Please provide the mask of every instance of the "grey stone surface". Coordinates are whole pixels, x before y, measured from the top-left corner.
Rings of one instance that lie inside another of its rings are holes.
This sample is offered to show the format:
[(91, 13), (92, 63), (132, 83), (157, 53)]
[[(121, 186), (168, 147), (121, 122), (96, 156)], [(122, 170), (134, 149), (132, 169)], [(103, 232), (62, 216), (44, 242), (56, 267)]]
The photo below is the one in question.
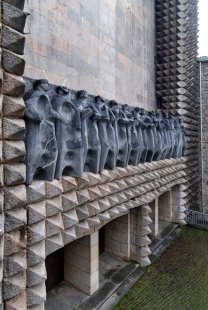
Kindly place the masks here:
[(120, 2), (104, 0), (97, 1), (93, 0), (86, 1), (78, 0), (66, 1), (34, 0), (26, 0), (24, 10), (32, 15), (27, 20), (27, 27), (29, 31), (26, 41), (26, 62), (25, 75), (35, 78), (44, 78), (46, 74), (50, 83), (61, 85), (65, 79), (65, 85), (74, 89), (84, 89), (93, 94), (100, 94), (106, 98), (125, 103), (130, 102), (135, 106), (139, 106), (149, 109), (155, 109), (154, 62), (154, 17), (154, 4), (152, 0)]

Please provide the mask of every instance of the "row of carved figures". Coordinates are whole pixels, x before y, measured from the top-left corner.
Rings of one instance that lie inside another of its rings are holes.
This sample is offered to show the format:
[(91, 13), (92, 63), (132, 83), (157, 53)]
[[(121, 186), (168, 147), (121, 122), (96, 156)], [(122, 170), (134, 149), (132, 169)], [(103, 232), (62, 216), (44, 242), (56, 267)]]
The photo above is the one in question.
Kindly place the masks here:
[(120, 104), (113, 100), (109, 101), (100, 96), (88, 96), (87, 92), (83, 90), (76, 92), (70, 90), (62, 86), (54, 87), (52, 92), (47, 80), (36, 80), (25, 96), (26, 110), (25, 114), (26, 124), (26, 160), (27, 172), (26, 181), (28, 185), (35, 179), (42, 179), (51, 181), (55, 178), (59, 179), (64, 175), (79, 177), (86, 171), (96, 173), (100, 172), (104, 169), (112, 169), (125, 166), (171, 158), (183, 157), (185, 150), (185, 131), (180, 118), (170, 116), (160, 112), (148, 112), (143, 109)]

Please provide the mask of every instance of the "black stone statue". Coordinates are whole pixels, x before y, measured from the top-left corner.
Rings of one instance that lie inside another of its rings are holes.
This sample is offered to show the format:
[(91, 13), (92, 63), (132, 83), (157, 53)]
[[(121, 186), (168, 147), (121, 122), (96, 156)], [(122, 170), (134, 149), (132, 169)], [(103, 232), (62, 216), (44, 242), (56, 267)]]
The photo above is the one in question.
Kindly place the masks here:
[(55, 120), (59, 118), (59, 114), (52, 109), (51, 102), (47, 94), (48, 90), (48, 82), (45, 80), (37, 80), (34, 84), (33, 89), (28, 95), (25, 102), (26, 106), (25, 117), (26, 115), (26, 160), (27, 166), (26, 183), (30, 185), (33, 179), (45, 179), (51, 181), (54, 179), (56, 164), (58, 153), (57, 143), (55, 131)]

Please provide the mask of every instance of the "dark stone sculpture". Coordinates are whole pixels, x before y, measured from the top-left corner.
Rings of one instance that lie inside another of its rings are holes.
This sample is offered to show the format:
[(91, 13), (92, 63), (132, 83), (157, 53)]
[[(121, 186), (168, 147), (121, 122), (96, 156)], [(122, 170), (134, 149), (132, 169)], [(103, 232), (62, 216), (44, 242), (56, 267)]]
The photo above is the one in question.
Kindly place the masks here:
[(56, 167), (55, 177), (59, 179), (63, 175), (71, 175), (77, 177), (81, 176), (83, 173), (83, 146), (81, 130), (81, 121), (80, 112), (77, 106), (72, 101), (72, 97), (70, 91), (65, 87), (60, 86), (56, 88), (56, 93), (52, 100), (52, 106), (57, 112), (61, 117), (61, 119), (56, 119), (56, 133), (58, 149), (58, 157)]
[(32, 182), (33, 178), (42, 178), (51, 181), (54, 179), (58, 151), (55, 132), (55, 128), (54, 121), (58, 116), (56, 112), (52, 109), (51, 102), (47, 94), (48, 88), (48, 82), (45, 80), (37, 80), (34, 85), (34, 87), (27, 100), (26, 101), (26, 110), (25, 112), (27, 129), (26, 132), (26, 146), (27, 144), (26, 160), (27, 166), (26, 183), (29, 184)]
[(47, 80), (40, 80), (34, 81), (28, 80), (29, 89), (25, 96), (26, 110), (25, 114), (26, 126), (26, 162), (27, 168), (26, 183), (30, 185), (34, 178), (52, 181), (54, 177), (60, 179), (64, 174), (80, 178), (84, 171), (96, 173), (100, 172), (104, 169), (112, 169), (142, 163), (184, 156), (186, 143), (185, 138), (185, 131), (181, 119), (162, 112), (148, 112), (141, 108), (136, 108), (120, 104), (113, 100), (109, 102), (100, 96), (93, 97), (83, 90), (76, 92), (62, 86), (56, 87), (48, 84)]

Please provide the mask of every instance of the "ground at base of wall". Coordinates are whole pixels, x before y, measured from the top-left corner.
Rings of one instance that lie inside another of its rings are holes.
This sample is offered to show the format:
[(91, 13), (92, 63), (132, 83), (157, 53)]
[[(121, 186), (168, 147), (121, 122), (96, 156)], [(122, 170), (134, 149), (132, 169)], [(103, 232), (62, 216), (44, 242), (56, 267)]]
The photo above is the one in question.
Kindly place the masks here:
[(183, 228), (182, 232), (174, 242), (156, 262), (148, 268), (146, 273), (144, 275), (129, 291), (121, 300), (114, 310), (133, 309), (149, 310), (174, 309), (195, 309), (203, 310), (208, 309), (208, 270), (207, 266), (208, 262), (208, 231), (187, 227)]

